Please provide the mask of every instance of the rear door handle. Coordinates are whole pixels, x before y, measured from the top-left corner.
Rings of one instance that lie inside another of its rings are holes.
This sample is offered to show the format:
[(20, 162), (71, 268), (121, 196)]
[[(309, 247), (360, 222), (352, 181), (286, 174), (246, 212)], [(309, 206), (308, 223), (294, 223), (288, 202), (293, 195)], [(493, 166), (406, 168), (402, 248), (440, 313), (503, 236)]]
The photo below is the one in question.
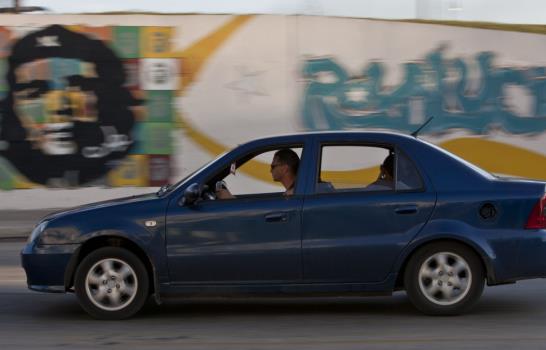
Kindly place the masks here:
[(276, 213), (272, 213), (265, 215), (265, 221), (268, 222), (286, 222), (288, 219), (288, 214), (285, 212), (274, 212)]
[(417, 205), (405, 205), (407, 206), (402, 206), (397, 208), (394, 210), (396, 214), (402, 214), (400, 215), (409, 214), (413, 214), (417, 213)]

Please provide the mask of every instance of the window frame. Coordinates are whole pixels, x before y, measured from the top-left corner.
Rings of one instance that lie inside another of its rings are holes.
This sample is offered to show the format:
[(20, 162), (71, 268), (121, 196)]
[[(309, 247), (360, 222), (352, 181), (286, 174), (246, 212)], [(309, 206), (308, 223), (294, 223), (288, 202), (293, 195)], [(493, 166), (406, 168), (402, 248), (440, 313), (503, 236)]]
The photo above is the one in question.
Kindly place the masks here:
[[(227, 164), (223, 164), (218, 170), (207, 176), (203, 182), (203, 185), (207, 185), (212, 182), (221, 181), (229, 175), (231, 164), (235, 162), (238, 170), (243, 164), (264, 153), (287, 148), (291, 149), (296, 148), (300, 148), (301, 152), (298, 171), (296, 178), (294, 189), (294, 194), (289, 196), (284, 196), (283, 191), (277, 192), (263, 192), (251, 194), (247, 194), (235, 195), (234, 193), (235, 198), (230, 198), (212, 201), (205, 201), (208, 202), (243, 201), (253, 200), (257, 199), (292, 198), (302, 195), (304, 193), (298, 193), (298, 188), (304, 188), (305, 184), (301, 182), (301, 170), (305, 155), (305, 151), (306, 147), (311, 147), (303, 141), (299, 142), (290, 142), (281, 144), (269, 145), (255, 148), (233, 159)], [(225, 175), (220, 175), (225, 173)]]
[[(315, 164), (313, 184), (310, 187), (310, 195), (350, 194), (355, 193), (369, 195), (379, 194), (404, 193), (419, 193), (426, 192), (426, 184), (422, 172), (411, 157), (399, 147), (394, 144), (380, 142), (358, 141), (351, 140), (353, 141), (322, 141), (317, 142), (317, 160)], [(329, 192), (318, 192), (317, 189), (319, 182), (322, 164), (323, 148), (326, 147), (334, 147), (336, 146), (374, 147), (377, 148), (382, 148), (394, 154), (394, 188), (389, 190), (376, 190), (370, 191), (363, 188), (353, 188), (336, 190)], [(407, 189), (403, 190), (397, 188), (398, 176), (398, 159), (400, 153), (404, 154), (416, 171), (421, 183), (421, 187), (416, 189)]]

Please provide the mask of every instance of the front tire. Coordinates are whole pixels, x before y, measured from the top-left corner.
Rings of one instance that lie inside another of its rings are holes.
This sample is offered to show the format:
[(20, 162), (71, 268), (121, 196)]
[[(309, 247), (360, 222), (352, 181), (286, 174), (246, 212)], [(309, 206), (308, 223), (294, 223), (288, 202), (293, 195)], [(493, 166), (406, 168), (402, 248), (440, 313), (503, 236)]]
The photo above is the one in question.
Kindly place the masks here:
[(141, 260), (131, 252), (125, 249), (116, 247), (105, 247), (93, 251), (83, 259), (76, 270), (75, 279), (75, 292), (81, 307), (94, 318), (101, 319), (115, 320), (129, 318), (138, 312), (143, 306), (149, 294), (149, 277), (145, 267)]
[(404, 284), (408, 297), (415, 307), (422, 312), (429, 315), (456, 315), (468, 311), (478, 300), (483, 292), (485, 277), (484, 269), (479, 257), (469, 248), (461, 244), (444, 242), (429, 245), (422, 248), (412, 257), (408, 264), (404, 277)]

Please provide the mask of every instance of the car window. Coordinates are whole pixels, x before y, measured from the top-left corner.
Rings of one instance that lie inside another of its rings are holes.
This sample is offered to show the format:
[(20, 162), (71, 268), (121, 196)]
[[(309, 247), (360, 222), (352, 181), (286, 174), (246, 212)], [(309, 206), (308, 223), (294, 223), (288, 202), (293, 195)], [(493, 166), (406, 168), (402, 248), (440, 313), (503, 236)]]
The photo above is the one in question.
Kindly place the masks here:
[(413, 162), (402, 152), (396, 152), (386, 147), (355, 145), (348, 146), (342, 145), (335, 145), (331, 146), (323, 146), (321, 153), (320, 173), (316, 185), (316, 193), (347, 191), (388, 191), (396, 189), (397, 191), (412, 190), (419, 190), (423, 188), (423, 181)]
[(390, 191), (394, 190), (394, 155), (389, 148), (359, 145), (334, 145), (330, 146), (323, 146), (321, 150), (320, 169), (318, 180), (316, 184), (316, 192), (320, 193), (346, 191)]
[(396, 190), (417, 190), (423, 188), (423, 183), (418, 171), (412, 161), (402, 152), (397, 153), (396, 165), (397, 169), (396, 174)]
[[(275, 154), (282, 149), (294, 151), (297, 156), (297, 160), (301, 159), (302, 151), (302, 147), (295, 147), (291, 148), (282, 148), (266, 151), (258, 154), (247, 160), (242, 164), (236, 163), (234, 171), (229, 172), (222, 180), (229, 191), (234, 197), (276, 193), (283, 194), (287, 190), (281, 181), (283, 179), (274, 179), (274, 175), (282, 169), (275, 168), (273, 171), (272, 166), (275, 167), (278, 162), (273, 162)], [(295, 179), (297, 181), (297, 173)]]

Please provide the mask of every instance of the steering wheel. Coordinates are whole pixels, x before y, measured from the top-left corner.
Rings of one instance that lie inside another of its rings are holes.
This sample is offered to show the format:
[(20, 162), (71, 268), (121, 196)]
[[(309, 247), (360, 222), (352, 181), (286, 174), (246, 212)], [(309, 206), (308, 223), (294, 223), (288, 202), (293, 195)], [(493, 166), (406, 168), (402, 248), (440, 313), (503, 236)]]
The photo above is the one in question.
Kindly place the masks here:
[(203, 189), (202, 195), (205, 200), (216, 200), (217, 198), (215, 191), (213, 191), (208, 187), (210, 186), (205, 185)]
[(216, 200), (217, 198), (216, 191), (220, 190), (221, 189), (227, 189), (227, 185), (226, 185), (225, 181), (217, 181), (215, 185), (214, 190), (213, 190), (207, 186), (203, 189), (203, 195), (204, 199), (209, 200)]

